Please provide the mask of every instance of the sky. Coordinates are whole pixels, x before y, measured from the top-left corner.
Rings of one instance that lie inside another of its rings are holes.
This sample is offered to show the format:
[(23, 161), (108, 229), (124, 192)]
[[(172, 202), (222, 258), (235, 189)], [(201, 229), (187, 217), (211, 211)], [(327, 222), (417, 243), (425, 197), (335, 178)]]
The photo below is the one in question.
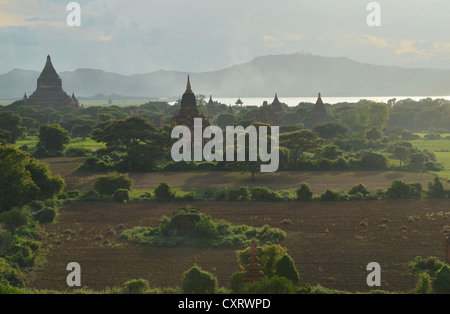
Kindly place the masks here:
[(450, 69), (450, 0), (382, 0), (376, 1), (380, 6), (380, 25), (370, 27), (367, 22), (368, 16), (375, 12), (368, 9), (369, 0), (171, 0), (79, 0), (81, 26), (68, 26), (66, 17), (72, 12), (67, 10), (68, 0), (0, 0), (0, 75), (16, 68), (39, 71), (43, 69), (47, 55), (51, 55), (54, 66), (58, 72), (75, 70), (79, 68), (92, 68), (127, 75), (157, 71), (161, 69), (188, 72), (214, 71), (237, 64), (246, 63), (259, 56), (298, 53), (306, 53), (329, 57), (346, 57), (364, 63), (412, 68), (441, 68)]

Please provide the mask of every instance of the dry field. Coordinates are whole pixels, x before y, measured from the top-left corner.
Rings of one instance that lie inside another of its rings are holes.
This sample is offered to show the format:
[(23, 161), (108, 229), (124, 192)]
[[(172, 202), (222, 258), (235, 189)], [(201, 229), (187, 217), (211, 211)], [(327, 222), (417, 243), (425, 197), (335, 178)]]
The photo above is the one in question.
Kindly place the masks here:
[[(162, 182), (168, 182), (172, 187), (187, 190), (191, 189), (208, 188), (239, 187), (243, 186), (254, 187), (264, 186), (273, 190), (286, 189), (294, 189), (304, 182), (308, 183), (316, 194), (320, 194), (327, 189), (341, 190), (346, 191), (356, 184), (363, 183), (373, 192), (380, 188), (385, 189), (396, 179), (401, 179), (407, 183), (421, 183), (423, 187), (427, 188), (429, 182), (434, 181), (434, 175), (427, 173), (390, 171), (384, 172), (378, 171), (281, 171), (274, 173), (257, 173), (255, 182), (250, 180), (250, 172), (226, 172), (216, 171), (214, 172), (176, 172), (132, 173), (129, 177), (134, 180), (134, 189), (152, 189)], [(74, 172), (85, 158), (71, 158), (63, 157), (59, 158), (42, 159), (41, 161), (49, 164), (50, 168), (54, 174), (59, 174), (65, 179), (68, 190), (87, 190), (92, 189), (92, 185), (96, 176), (105, 174), (85, 173)], [(445, 188), (450, 189), (450, 183), (443, 181)]]
[[(450, 223), (450, 200), (409, 201), (383, 201), (332, 203), (230, 203), (214, 202), (196, 203), (195, 206), (215, 219), (224, 219), (234, 224), (246, 224), (259, 227), (265, 224), (282, 229), (287, 233), (287, 238), (281, 243), (296, 262), (296, 267), (309, 284), (350, 291), (368, 291), (366, 266), (371, 262), (379, 262), (382, 270), (382, 290), (406, 292), (414, 288), (417, 280), (407, 265), (415, 256), (434, 256), (444, 259), (444, 231)], [(226, 286), (232, 273), (239, 270), (234, 249), (206, 249), (184, 248), (168, 249), (141, 247), (123, 241), (118, 238), (124, 227), (129, 228), (136, 226), (155, 226), (162, 215), (168, 216), (185, 204), (171, 203), (146, 203), (122, 205), (113, 203), (86, 203), (66, 206), (61, 211), (57, 222), (45, 227), (52, 247), (45, 256), (47, 262), (35, 269), (30, 277), (30, 288), (66, 290), (67, 263), (78, 262), (81, 266), (83, 286), (98, 290), (119, 286), (128, 280), (142, 278), (147, 279), (152, 287), (171, 287), (180, 286), (183, 272), (195, 264), (216, 275), (221, 286)]]

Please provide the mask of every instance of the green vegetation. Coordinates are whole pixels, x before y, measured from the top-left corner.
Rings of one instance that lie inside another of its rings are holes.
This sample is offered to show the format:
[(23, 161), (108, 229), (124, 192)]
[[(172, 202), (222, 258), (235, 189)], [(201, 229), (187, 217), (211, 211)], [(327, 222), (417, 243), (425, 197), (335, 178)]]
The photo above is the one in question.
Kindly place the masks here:
[(171, 218), (166, 217), (162, 217), (159, 226), (155, 228), (147, 227), (136, 227), (132, 229), (126, 230), (122, 233), (121, 238), (138, 244), (155, 247), (177, 247), (181, 246), (196, 247), (237, 248), (241, 248), (249, 245), (252, 239), (256, 239), (261, 244), (269, 242), (275, 243), (284, 239), (285, 233), (279, 229), (271, 228), (267, 225), (260, 228), (256, 228), (245, 225), (235, 226), (223, 221), (214, 222), (209, 215), (205, 215), (195, 208), (189, 207), (176, 211)]

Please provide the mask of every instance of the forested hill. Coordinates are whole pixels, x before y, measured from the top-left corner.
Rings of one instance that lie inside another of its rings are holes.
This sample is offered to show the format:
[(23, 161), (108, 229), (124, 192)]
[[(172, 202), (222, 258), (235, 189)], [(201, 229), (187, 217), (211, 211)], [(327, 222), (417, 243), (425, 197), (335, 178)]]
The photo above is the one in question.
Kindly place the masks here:
[[(93, 69), (79, 69), (72, 72), (60, 72), (63, 83), (63, 87), (69, 95), (73, 92), (78, 96), (90, 97), (97, 94), (111, 95), (116, 94), (132, 97), (178, 97), (183, 93), (187, 74), (191, 75), (192, 86), (195, 93), (209, 95), (216, 97), (264, 97), (273, 96), (275, 92), (284, 97), (307, 97), (316, 96), (319, 91), (328, 96), (442, 96), (450, 94), (450, 70), (428, 69), (411, 69), (365, 64), (341, 57), (335, 58), (298, 54), (257, 57), (248, 63), (233, 66), (217, 71), (198, 73), (188, 73), (162, 70), (150, 73), (126, 76)], [(26, 91), (29, 96), (36, 88), (36, 81), (40, 72), (15, 69), (0, 76), (0, 99), (21, 99)], [(57, 70), (57, 60), (53, 61)]]

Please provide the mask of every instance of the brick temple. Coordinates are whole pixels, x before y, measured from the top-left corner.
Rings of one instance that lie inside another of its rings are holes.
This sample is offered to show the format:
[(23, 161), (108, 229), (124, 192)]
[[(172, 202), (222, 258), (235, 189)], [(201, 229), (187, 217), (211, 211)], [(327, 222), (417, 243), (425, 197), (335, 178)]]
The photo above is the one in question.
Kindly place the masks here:
[(62, 89), (62, 81), (52, 64), (50, 56), (47, 56), (46, 64), (37, 81), (37, 90), (30, 96), (25, 95), (22, 101), (22, 105), (24, 105), (39, 108), (37, 109), (54, 108), (54, 109), (69, 108), (76, 111), (80, 109), (80, 105), (75, 95), (70, 96)]
[(188, 78), (186, 90), (183, 95), (181, 101), (181, 108), (178, 114), (175, 115), (173, 121), (178, 125), (182, 125), (186, 126), (191, 130), (191, 134), (193, 134), (194, 126), (194, 118), (202, 118), (202, 125), (203, 129), (210, 126), (210, 122), (205, 118), (203, 114), (200, 114), (198, 110), (196, 97), (192, 90), (189, 75)]

